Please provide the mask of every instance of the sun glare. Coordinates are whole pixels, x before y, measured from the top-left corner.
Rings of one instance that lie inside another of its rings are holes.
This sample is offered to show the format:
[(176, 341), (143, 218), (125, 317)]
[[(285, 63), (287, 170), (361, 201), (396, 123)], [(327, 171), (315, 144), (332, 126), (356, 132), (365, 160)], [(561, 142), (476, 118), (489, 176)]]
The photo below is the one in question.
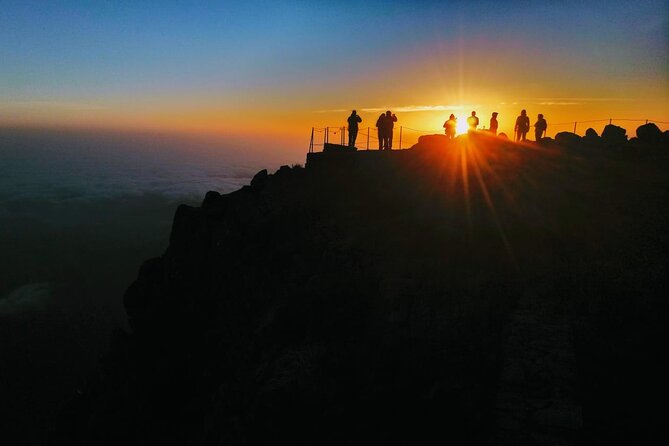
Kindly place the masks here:
[(466, 134), (468, 130), (467, 117), (469, 116), (463, 115), (459, 115), (457, 117), (456, 135)]

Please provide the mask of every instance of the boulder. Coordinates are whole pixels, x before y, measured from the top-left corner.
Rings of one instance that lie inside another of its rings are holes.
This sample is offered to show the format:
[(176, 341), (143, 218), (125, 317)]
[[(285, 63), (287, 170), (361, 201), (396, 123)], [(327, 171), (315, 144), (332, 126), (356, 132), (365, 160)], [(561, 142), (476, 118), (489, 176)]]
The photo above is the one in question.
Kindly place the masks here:
[(537, 142), (538, 145), (545, 146), (549, 146), (553, 144), (554, 142), (553, 138), (547, 137), (542, 137), (544, 138), (540, 138)]
[(612, 124), (607, 124), (604, 129), (601, 137), (603, 142), (608, 145), (619, 144), (627, 142), (626, 129)]
[(588, 138), (598, 138), (599, 136), (597, 132), (592, 128), (588, 128), (585, 133), (585, 137)]
[(430, 135), (423, 135), (419, 136), (418, 141), (412, 148), (424, 149), (431, 148), (441, 148), (447, 145), (451, 142), (445, 135), (441, 134), (434, 134)]
[(663, 137), (662, 131), (658, 128), (656, 124), (652, 123), (648, 123), (638, 127), (636, 130), (636, 134), (640, 142), (647, 143), (658, 143), (662, 141)]
[(596, 131), (592, 128), (588, 128), (585, 133), (585, 135), (582, 140), (582, 141), (590, 146), (597, 146), (601, 145), (601, 139)]
[(574, 133), (570, 132), (561, 132), (555, 135), (555, 142), (559, 145), (568, 146), (578, 144), (582, 138), (580, 136)]

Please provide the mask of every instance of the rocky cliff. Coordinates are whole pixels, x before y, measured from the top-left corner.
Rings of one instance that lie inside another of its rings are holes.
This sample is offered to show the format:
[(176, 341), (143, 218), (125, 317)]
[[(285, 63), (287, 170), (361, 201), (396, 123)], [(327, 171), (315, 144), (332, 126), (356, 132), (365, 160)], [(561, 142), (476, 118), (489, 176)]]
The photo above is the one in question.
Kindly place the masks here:
[[(665, 143), (622, 142), (617, 147), (576, 142), (565, 148), (544, 140), (541, 146), (514, 144), (502, 139), (474, 135), (447, 142), (437, 135), (424, 138), (410, 151), (310, 153), (306, 167), (283, 167), (273, 174), (259, 171), (249, 186), (227, 195), (209, 191), (200, 207), (180, 206), (175, 214), (169, 246), (163, 255), (145, 262), (123, 298), (133, 333), (119, 334), (105, 361), (105, 373), (92, 380), (86, 392), (74, 399), (53, 429), (51, 442), (129, 444), (257, 444), (287, 440), (293, 443), (336, 444), (359, 442), (421, 443), (435, 437), (458, 443), (516, 444), (549, 441), (569, 445), (588, 438), (603, 439), (621, 418), (629, 428), (617, 434), (639, 439), (656, 420), (651, 412), (629, 408), (653, 397), (632, 392), (625, 380), (647, 378), (648, 385), (659, 386), (657, 361), (666, 358), (657, 340), (665, 331), (666, 304), (668, 156)], [(633, 357), (638, 367), (619, 366)]]

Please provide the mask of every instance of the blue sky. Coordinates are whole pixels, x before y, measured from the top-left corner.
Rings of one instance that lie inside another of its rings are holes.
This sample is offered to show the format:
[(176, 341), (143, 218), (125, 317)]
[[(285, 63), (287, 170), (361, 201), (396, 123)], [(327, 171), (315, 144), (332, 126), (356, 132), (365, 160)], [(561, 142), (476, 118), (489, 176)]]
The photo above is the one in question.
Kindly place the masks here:
[[(346, 107), (360, 101), (360, 108), (387, 104), (405, 107), (412, 98), (427, 100), (421, 84), (447, 96), (450, 86), (439, 85), (449, 81), (458, 82), (461, 96), (483, 96), (493, 90), (508, 91), (510, 96), (585, 97), (591, 87), (598, 98), (639, 95), (633, 99), (664, 101), (668, 98), (667, 1), (569, 2), (426, 2), (285, 2), (15, 1), (2, 1), (0, 20), (0, 124), (20, 115), (24, 123), (66, 119), (85, 122), (97, 113), (102, 119), (123, 121), (123, 113), (143, 122), (179, 121), (181, 114), (215, 114), (221, 121), (233, 119), (234, 110), (267, 107), (268, 115), (285, 107), (299, 112)], [(658, 104), (656, 113), (664, 114), (668, 109)], [(458, 67), (448, 62), (459, 57)]]

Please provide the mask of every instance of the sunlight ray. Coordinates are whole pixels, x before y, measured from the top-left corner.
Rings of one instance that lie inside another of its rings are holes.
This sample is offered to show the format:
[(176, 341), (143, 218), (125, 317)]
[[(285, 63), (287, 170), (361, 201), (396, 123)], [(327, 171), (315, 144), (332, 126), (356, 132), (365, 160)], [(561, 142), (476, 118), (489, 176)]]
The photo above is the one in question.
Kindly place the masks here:
[(495, 207), (490, 195), (487, 185), (486, 185), (482, 175), (481, 170), (476, 157), (472, 156), (472, 167), (482, 191), (486, 204), (491, 214), (495, 226), (510, 259), (515, 266), (516, 263), (514, 254), (505, 232), (500, 221)]

